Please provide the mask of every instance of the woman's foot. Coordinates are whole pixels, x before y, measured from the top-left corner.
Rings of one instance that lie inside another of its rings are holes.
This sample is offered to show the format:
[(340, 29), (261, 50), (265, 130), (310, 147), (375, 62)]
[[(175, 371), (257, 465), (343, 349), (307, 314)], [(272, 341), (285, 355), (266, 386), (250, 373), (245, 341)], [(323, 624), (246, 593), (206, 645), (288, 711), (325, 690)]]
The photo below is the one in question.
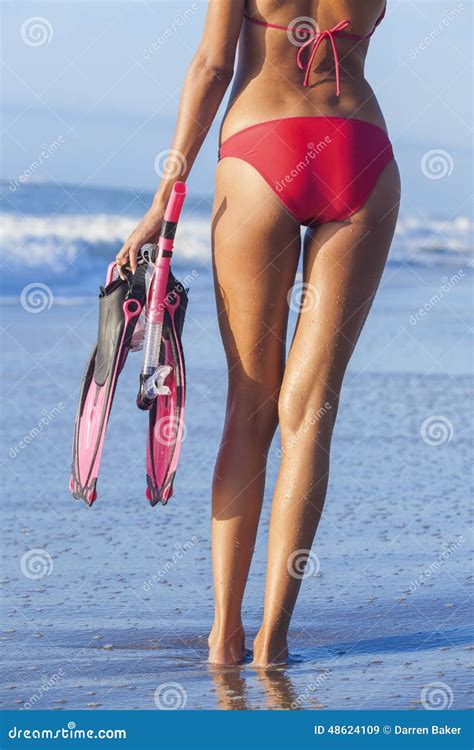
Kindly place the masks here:
[(214, 624), (208, 639), (209, 651), (208, 663), (219, 665), (234, 665), (241, 664), (244, 660), (246, 655), (245, 644), (245, 634), (242, 624), (233, 629), (228, 628), (225, 632)]
[(253, 660), (252, 667), (263, 668), (285, 664), (288, 658), (288, 648), (286, 635), (281, 636), (274, 634), (268, 635), (260, 630), (254, 641)]

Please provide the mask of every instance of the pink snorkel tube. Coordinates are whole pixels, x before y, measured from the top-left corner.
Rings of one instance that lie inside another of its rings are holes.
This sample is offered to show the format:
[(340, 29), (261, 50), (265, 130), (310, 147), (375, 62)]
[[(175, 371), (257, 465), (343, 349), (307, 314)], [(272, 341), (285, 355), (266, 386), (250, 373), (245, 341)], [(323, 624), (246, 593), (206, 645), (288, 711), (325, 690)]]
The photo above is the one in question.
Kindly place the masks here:
[(143, 364), (140, 376), (140, 387), (137, 399), (137, 406), (143, 410), (149, 410), (157, 396), (169, 392), (163, 382), (169, 373), (171, 368), (160, 364), (160, 354), (167, 288), (175, 236), (177, 225), (187, 191), (185, 183), (176, 181), (167, 205), (158, 243), (154, 272), (147, 298)]

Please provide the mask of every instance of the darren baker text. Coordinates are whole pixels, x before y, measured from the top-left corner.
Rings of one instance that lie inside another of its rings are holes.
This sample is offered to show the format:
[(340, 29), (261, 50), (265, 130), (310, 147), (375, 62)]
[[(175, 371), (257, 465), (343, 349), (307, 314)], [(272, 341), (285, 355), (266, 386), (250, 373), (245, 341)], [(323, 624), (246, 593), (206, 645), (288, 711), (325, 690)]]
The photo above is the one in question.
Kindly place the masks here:
[(394, 734), (411, 735), (420, 734), (429, 735), (427, 734), (436, 735), (461, 735), (461, 727), (453, 727), (445, 725), (433, 725), (430, 727), (407, 727), (398, 725), (394, 725)]

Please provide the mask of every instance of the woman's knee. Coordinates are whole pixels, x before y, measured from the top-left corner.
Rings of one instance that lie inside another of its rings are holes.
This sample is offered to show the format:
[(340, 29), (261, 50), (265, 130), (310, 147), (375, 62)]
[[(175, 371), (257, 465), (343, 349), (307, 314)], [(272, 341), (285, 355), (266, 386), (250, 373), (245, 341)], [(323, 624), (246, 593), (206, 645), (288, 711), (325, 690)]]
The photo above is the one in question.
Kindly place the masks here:
[(279, 422), (282, 435), (286, 440), (298, 438), (298, 442), (306, 437), (310, 438), (317, 434), (326, 433), (330, 436), (334, 427), (339, 401), (339, 386), (332, 386), (326, 383), (314, 382), (310, 390), (298, 385), (298, 378), (288, 386), (284, 384), (280, 392), (278, 407)]
[(226, 425), (234, 432), (241, 432), (249, 438), (261, 438), (266, 442), (270, 442), (278, 424), (278, 396), (280, 387), (280, 383), (275, 383), (271, 386), (253, 382), (239, 383), (234, 382), (229, 387), (227, 402)]

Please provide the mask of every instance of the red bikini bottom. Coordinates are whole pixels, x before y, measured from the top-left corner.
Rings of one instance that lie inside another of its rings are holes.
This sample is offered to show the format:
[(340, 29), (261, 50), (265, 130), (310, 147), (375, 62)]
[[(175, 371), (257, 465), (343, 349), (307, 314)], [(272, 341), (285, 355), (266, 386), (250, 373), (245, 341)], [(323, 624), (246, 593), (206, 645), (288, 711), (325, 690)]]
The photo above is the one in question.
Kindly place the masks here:
[(343, 221), (362, 207), (368, 199), (386, 165), (394, 158), (391, 144), (385, 132), (379, 127), (367, 122), (351, 118), (329, 117), (291, 117), (283, 119), (271, 120), (248, 127), (228, 138), (220, 147), (219, 158), (232, 157), (245, 161), (257, 170), (298, 223), (305, 225), (335, 221)]

